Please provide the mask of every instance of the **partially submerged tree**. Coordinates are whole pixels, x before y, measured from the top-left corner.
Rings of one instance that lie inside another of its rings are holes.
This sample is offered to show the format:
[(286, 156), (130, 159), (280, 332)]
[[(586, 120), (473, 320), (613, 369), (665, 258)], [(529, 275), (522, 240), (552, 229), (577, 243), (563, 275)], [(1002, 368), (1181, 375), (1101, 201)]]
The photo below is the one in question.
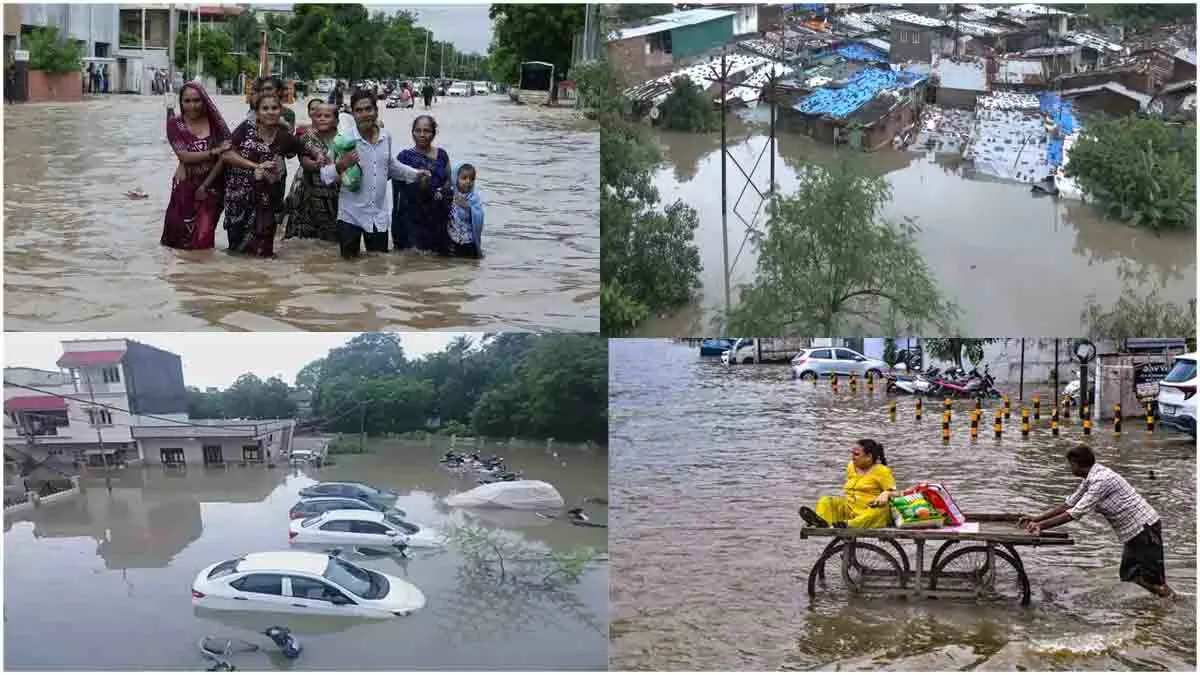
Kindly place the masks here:
[(589, 547), (577, 547), (569, 551), (557, 551), (533, 544), (511, 533), (468, 523), (447, 525), (445, 529), (447, 541), (462, 554), (465, 561), (475, 572), (491, 579), (497, 584), (511, 584), (545, 588), (551, 588), (576, 583), (589, 565), (599, 557), (598, 551)]
[(894, 329), (912, 333), (931, 326), (945, 332), (958, 315), (958, 308), (944, 297), (915, 243), (917, 228), (910, 220), (896, 225), (883, 220), (881, 213), (892, 194), (884, 178), (868, 176), (844, 162), (827, 168), (808, 165), (800, 174), (800, 184), (793, 196), (779, 196), (770, 203), (766, 235), (761, 240), (755, 283), (741, 287), (739, 304), (731, 311), (729, 326), (732, 333), (766, 335), (837, 335), (892, 322)]
[(719, 114), (705, 92), (688, 77), (678, 77), (672, 81), (673, 89), (659, 107), (661, 124), (669, 129), (683, 131), (709, 132), (719, 128), (720, 120)]
[(1162, 299), (1157, 288), (1141, 296), (1134, 288), (1126, 287), (1117, 301), (1109, 309), (1101, 305), (1091, 296), (1081, 314), (1081, 321), (1086, 335), (1091, 339), (1116, 339), (1121, 340), (1133, 337), (1185, 337), (1194, 343), (1196, 336), (1196, 300), (1191, 298), (1186, 306)]

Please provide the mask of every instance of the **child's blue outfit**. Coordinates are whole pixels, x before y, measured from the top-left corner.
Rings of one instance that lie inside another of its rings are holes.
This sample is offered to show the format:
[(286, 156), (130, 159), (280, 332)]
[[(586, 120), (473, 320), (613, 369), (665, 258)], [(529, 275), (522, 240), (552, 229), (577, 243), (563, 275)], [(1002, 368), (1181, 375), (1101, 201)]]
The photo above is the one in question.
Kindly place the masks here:
[[(481, 239), (484, 222), (484, 214), (482, 200), (477, 189), (467, 194), (468, 204), (466, 208), (456, 205), (452, 206), (449, 227), (449, 236), (451, 243), (451, 251), (453, 255), (476, 257), (480, 256), (482, 251)], [(455, 195), (460, 194), (455, 187)]]

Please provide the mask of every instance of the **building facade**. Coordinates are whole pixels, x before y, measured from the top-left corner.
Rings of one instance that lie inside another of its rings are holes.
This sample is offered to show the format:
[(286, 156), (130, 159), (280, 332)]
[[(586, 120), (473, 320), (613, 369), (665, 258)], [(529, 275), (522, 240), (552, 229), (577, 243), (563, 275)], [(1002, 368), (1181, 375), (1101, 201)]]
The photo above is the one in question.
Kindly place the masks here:
[[(735, 18), (741, 16), (737, 12), (717, 9), (693, 9), (651, 17), (646, 25), (620, 29), (611, 34), (607, 43), (608, 58), (629, 82), (639, 82), (666, 74), (685, 62), (732, 41), (735, 35)], [(757, 29), (757, 16), (755, 12), (752, 32)]]

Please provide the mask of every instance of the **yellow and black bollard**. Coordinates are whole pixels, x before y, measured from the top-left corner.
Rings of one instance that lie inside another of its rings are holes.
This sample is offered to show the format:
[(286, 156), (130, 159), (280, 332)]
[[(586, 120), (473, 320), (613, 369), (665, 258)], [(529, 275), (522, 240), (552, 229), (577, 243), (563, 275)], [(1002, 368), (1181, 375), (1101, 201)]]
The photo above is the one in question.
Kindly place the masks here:
[(1010, 418), (1010, 399), (1006, 394), (1003, 398), (1003, 416), (1006, 420)]
[(1147, 432), (1153, 433), (1155, 424), (1155, 418), (1153, 414), (1153, 410), (1151, 404), (1148, 403), (1146, 406), (1146, 418)]
[(889, 406), (888, 411), (889, 415), (889, 419), (891, 422), (895, 422), (896, 416), (896, 402), (893, 398), (893, 400), (889, 401)]
[(948, 419), (952, 418), (952, 402), (950, 398), (944, 398), (944, 406), (943, 410), (945, 415)]
[(1051, 428), (1052, 436), (1057, 437), (1059, 436), (1059, 417), (1057, 412), (1053, 412), (1051, 419)]
[(1071, 410), (1072, 402), (1070, 398), (1068, 398), (1063, 401), (1063, 420), (1070, 420), (1071, 416)]
[(971, 412), (970, 425), (970, 436), (972, 441), (977, 440), (979, 428), (979, 422), (982, 411), (980, 410), (976, 410)]
[(1034, 393), (1033, 400), (1033, 418), (1035, 421), (1040, 420), (1040, 395)]
[(922, 414), (923, 402), (921, 398), (918, 398), (916, 402), (915, 409), (915, 417), (918, 421), (922, 418)]
[(998, 408), (994, 415), (994, 422), (993, 426), (995, 438), (1000, 440), (1002, 436), (1002, 413)]
[(1122, 431), (1122, 416), (1121, 405), (1118, 403), (1114, 405), (1114, 434), (1120, 435)]
[(1022, 436), (1027, 437), (1030, 432), (1030, 413), (1029, 408), (1022, 408)]
[(978, 397), (975, 400), (975, 408), (973, 408), (977, 411), (982, 411), (982, 398)]
[(1091, 422), (1089, 412), (1089, 407), (1086, 405), (1082, 405), (1080, 412), (1080, 417), (1082, 421), (1083, 434), (1086, 436), (1091, 434)]
[(944, 412), (942, 419), (942, 439), (944, 444), (950, 441), (950, 412)]
[(850, 389), (851, 393), (857, 393), (857, 381), (856, 374), (851, 373), (849, 378)]
[(833, 373), (831, 377), (831, 386), (832, 390), (836, 392), (838, 387), (838, 377), (837, 373)]
[(874, 380), (873, 371), (867, 373), (867, 390), (869, 395), (873, 396), (874, 392)]

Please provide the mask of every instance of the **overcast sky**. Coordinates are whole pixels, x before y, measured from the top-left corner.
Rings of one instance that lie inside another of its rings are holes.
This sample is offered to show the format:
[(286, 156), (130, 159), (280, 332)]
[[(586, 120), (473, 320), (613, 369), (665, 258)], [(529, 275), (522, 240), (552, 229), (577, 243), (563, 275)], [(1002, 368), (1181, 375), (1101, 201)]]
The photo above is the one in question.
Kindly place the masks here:
[[(309, 332), (279, 333), (165, 333), (5, 333), (5, 366), (22, 366), (58, 371), (56, 362), (62, 354), (61, 340), (127, 338), (175, 353), (182, 358), (185, 384), (198, 387), (227, 387), (240, 375), (251, 372), (263, 379), (276, 376), (293, 385), (296, 373), (310, 361), (326, 356), (328, 351), (349, 341), (357, 333)], [(406, 356), (412, 358), (440, 351), (459, 334), (428, 332), (399, 333)], [(468, 334), (477, 342), (483, 337), (481, 333)]]

